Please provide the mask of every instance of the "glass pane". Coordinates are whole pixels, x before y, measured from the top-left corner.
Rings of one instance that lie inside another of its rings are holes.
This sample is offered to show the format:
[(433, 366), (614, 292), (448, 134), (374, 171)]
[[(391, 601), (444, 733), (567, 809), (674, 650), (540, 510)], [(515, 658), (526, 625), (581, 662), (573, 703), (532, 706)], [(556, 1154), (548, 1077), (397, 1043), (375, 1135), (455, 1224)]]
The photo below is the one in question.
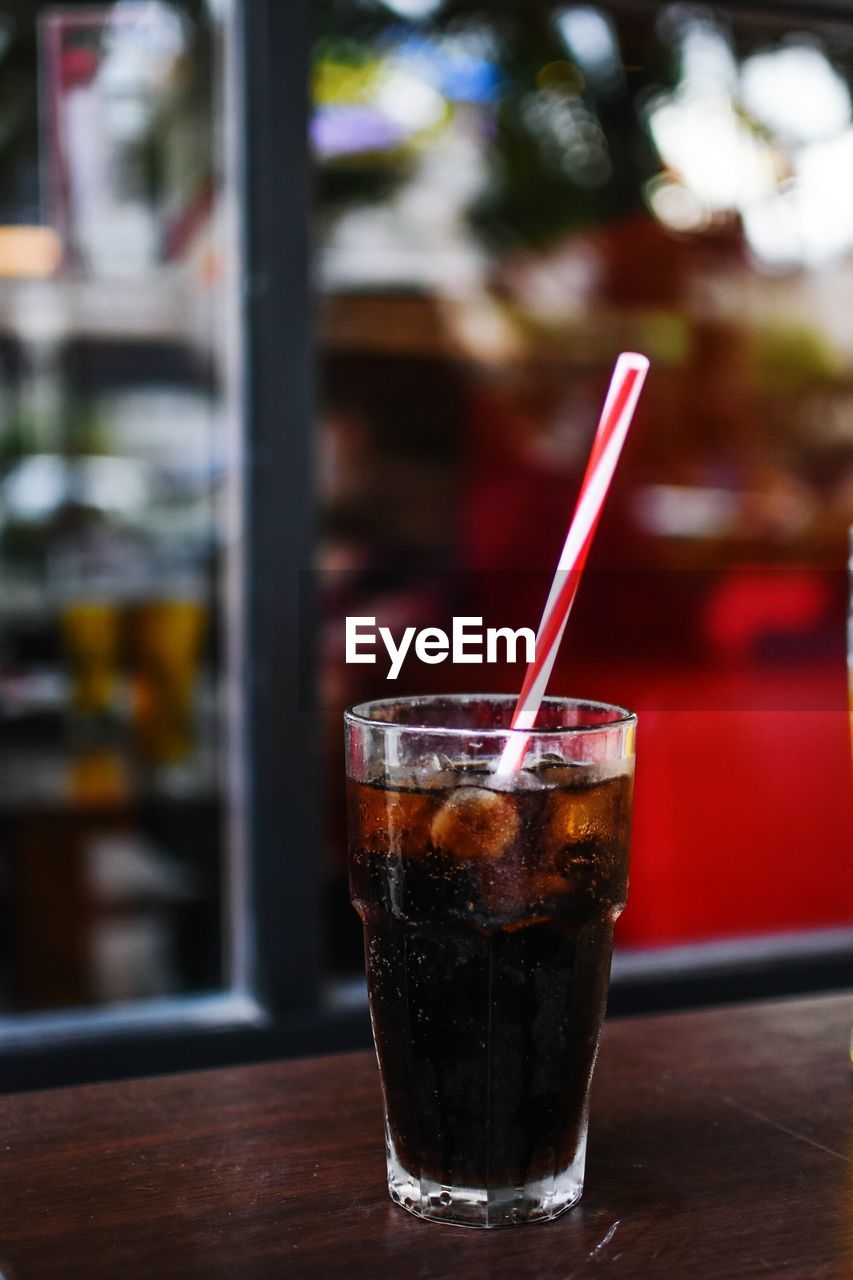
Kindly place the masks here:
[[(426, 666), (410, 658), (393, 684), (380, 646), (377, 666), (344, 662), (343, 618), (369, 615), (399, 638), (404, 626), (448, 625), (452, 615), (481, 616), (487, 625), (536, 626), (585, 461), (610, 368), (619, 349), (637, 348), (652, 357), (652, 372), (553, 677), (553, 692), (615, 701), (641, 713), (631, 897), (619, 927), (622, 946), (644, 947), (849, 926), (853, 919), (848, 857), (853, 838), (844, 670), (846, 530), (853, 516), (853, 114), (853, 24), (692, 6), (354, 2), (318, 5), (313, 138), (318, 174), (317, 224), (323, 297), (322, 414), (317, 441), (325, 523), (317, 561), (323, 589), (328, 795), (341, 795), (340, 714), (344, 704), (389, 693), (520, 688), (522, 666)], [(359, 970), (359, 930), (345, 903), (343, 815), (335, 808), (328, 817), (329, 961), (340, 974)]]
[(221, 229), (222, 182), (216, 143), (221, 74), (216, 27), (205, 3), (155, 1), (76, 6), (0, 2), (0, 914), (0, 1011), (51, 1010), (217, 989), (227, 978), (222, 685), (227, 671), (222, 626), (227, 460), (221, 340), (226, 255)]

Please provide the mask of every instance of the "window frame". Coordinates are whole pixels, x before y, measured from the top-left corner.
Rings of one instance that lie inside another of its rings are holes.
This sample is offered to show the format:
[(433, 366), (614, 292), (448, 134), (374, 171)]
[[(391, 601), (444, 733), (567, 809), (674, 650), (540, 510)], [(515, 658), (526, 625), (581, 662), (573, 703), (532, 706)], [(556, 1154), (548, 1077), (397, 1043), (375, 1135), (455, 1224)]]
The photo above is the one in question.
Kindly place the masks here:
[[(229, 0), (224, 18), (226, 139), (234, 198), (233, 228), (238, 268), (229, 327), (228, 376), (232, 384), (240, 516), (227, 599), (237, 688), (230, 746), (232, 756), (230, 882), (231, 985), (219, 992), (105, 1008), (0, 1018), (0, 1092), (368, 1046), (370, 1031), (363, 983), (331, 991), (324, 984), (321, 949), (320, 781), (311, 574), (317, 515), (313, 490), (315, 345), (310, 268), (311, 166), (308, 145), (311, 0)], [(776, 937), (652, 952), (633, 958), (617, 957), (609, 1007), (618, 1014), (848, 987), (853, 966), (853, 930), (817, 931), (783, 940)], [(771, 9), (783, 16), (804, 12), (802, 1), (766, 3), (719, 5), (732, 13)], [(808, 17), (853, 20), (851, 0), (825, 0)]]

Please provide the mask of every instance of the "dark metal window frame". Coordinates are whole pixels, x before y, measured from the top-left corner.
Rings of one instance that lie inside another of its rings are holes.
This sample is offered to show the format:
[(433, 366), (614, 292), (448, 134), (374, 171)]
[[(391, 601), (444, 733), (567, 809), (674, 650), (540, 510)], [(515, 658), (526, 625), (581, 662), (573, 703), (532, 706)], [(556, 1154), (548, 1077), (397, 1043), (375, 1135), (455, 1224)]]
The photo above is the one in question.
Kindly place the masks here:
[[(246, 883), (237, 887), (241, 914), (232, 988), (207, 996), (10, 1020), (0, 1032), (0, 1090), (23, 1089), (344, 1048), (370, 1043), (364, 989), (330, 995), (324, 986), (321, 953), (318, 763), (313, 673), (305, 664), (311, 648), (313, 602), (307, 595), (316, 517), (312, 487), (314, 431), (314, 349), (310, 273), (310, 164), (307, 144), (311, 21), (311, 0), (233, 0), (230, 100), (235, 106), (228, 128), (239, 147), (239, 233), (241, 246), (239, 316), (233, 328), (238, 343), (243, 444), (243, 607), (237, 622), (244, 710), (235, 753), (240, 763)], [(610, 1004), (616, 1014), (849, 986), (853, 965), (853, 929), (781, 939), (762, 939), (617, 958)], [(732, 12), (773, 9), (787, 17), (804, 6), (760, 2), (722, 6)], [(808, 17), (853, 17), (849, 0), (829, 1)]]

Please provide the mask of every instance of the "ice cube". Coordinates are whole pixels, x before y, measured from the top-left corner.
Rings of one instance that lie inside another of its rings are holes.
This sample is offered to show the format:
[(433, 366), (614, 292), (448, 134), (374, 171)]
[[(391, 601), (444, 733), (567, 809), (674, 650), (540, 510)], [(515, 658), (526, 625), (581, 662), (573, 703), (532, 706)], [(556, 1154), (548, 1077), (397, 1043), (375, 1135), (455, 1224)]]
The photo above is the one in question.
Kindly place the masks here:
[(454, 767), (453, 760), (443, 752), (436, 752), (432, 758), (432, 766), (436, 772), (443, 772), (452, 771)]
[(556, 872), (539, 872), (532, 880), (530, 895), (531, 899), (542, 902), (554, 897), (569, 893), (575, 887), (575, 883), (569, 875)]
[(452, 766), (455, 773), (464, 777), (477, 776), (486, 777), (490, 772), (490, 766), (488, 760), (474, 759), (455, 760)]
[(477, 761), (453, 760), (443, 752), (438, 752), (412, 768), (404, 778), (404, 784), (424, 791), (434, 791), (452, 788), (460, 784), (470, 775), (488, 772), (488, 765)]
[(550, 852), (557, 852), (565, 847), (584, 843), (605, 841), (612, 832), (614, 825), (614, 802), (616, 798), (611, 787), (605, 784), (575, 790), (558, 790), (549, 797), (547, 815), (545, 825), (547, 846)]
[(475, 861), (497, 859), (508, 849), (518, 834), (519, 820), (515, 805), (508, 795), (480, 787), (462, 786), (453, 791), (433, 817), (431, 829), (432, 843), (436, 849), (459, 859)]
[(530, 767), (535, 769), (545, 765), (552, 765), (563, 766), (569, 763), (565, 757), (560, 752), (543, 752), (538, 758)]
[(569, 771), (572, 767), (572, 763), (560, 754), (556, 752), (546, 752), (537, 757), (531, 764), (526, 766), (520, 775), (521, 779), (535, 779), (538, 786), (564, 786), (570, 778)]
[(526, 879), (514, 859), (486, 858), (477, 862), (474, 873), (474, 882), (476, 886), (475, 898), (479, 911), (487, 917), (513, 917), (524, 914), (526, 899), (525, 895)]
[(359, 799), (358, 827), (364, 847), (373, 852), (416, 856), (425, 850), (429, 839), (429, 817), (431, 805), (430, 797), (414, 791), (381, 789), (370, 787), (361, 787)]

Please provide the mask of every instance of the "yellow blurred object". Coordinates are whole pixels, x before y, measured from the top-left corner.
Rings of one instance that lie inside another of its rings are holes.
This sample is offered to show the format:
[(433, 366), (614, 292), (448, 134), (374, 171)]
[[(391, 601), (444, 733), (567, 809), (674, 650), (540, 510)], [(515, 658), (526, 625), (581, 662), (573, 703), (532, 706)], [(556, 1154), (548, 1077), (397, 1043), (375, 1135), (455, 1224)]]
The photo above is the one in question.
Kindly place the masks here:
[(68, 788), (71, 799), (82, 806), (98, 806), (122, 802), (127, 799), (129, 790), (127, 771), (124, 762), (118, 753), (108, 748), (96, 748), (77, 755), (72, 760), (69, 767)]
[(575, 97), (581, 94), (585, 86), (584, 76), (578, 67), (569, 61), (560, 60), (550, 62), (542, 67), (536, 77), (536, 83), (540, 89), (566, 97)]
[(374, 58), (356, 63), (336, 61), (331, 58), (324, 58), (316, 64), (313, 75), (313, 98), (317, 104), (353, 104), (370, 103), (376, 98), (381, 81), (384, 64), (382, 59)]
[(69, 606), (62, 612), (60, 623), (62, 636), (73, 679), (73, 697), (75, 709), (82, 714), (97, 715), (107, 710), (114, 694), (119, 671), (120, 615), (118, 608), (114, 604), (99, 602), (80, 602)]
[(133, 659), (132, 673), (134, 730), (141, 751), (156, 764), (174, 763), (186, 758), (192, 750), (192, 707), (202, 639), (206, 622), (206, 608), (200, 601), (174, 600), (145, 604), (134, 609), (131, 616)]
[(44, 226), (0, 226), (0, 277), (43, 278), (51, 276), (57, 271), (62, 259), (62, 246), (59, 236), (52, 228)]

